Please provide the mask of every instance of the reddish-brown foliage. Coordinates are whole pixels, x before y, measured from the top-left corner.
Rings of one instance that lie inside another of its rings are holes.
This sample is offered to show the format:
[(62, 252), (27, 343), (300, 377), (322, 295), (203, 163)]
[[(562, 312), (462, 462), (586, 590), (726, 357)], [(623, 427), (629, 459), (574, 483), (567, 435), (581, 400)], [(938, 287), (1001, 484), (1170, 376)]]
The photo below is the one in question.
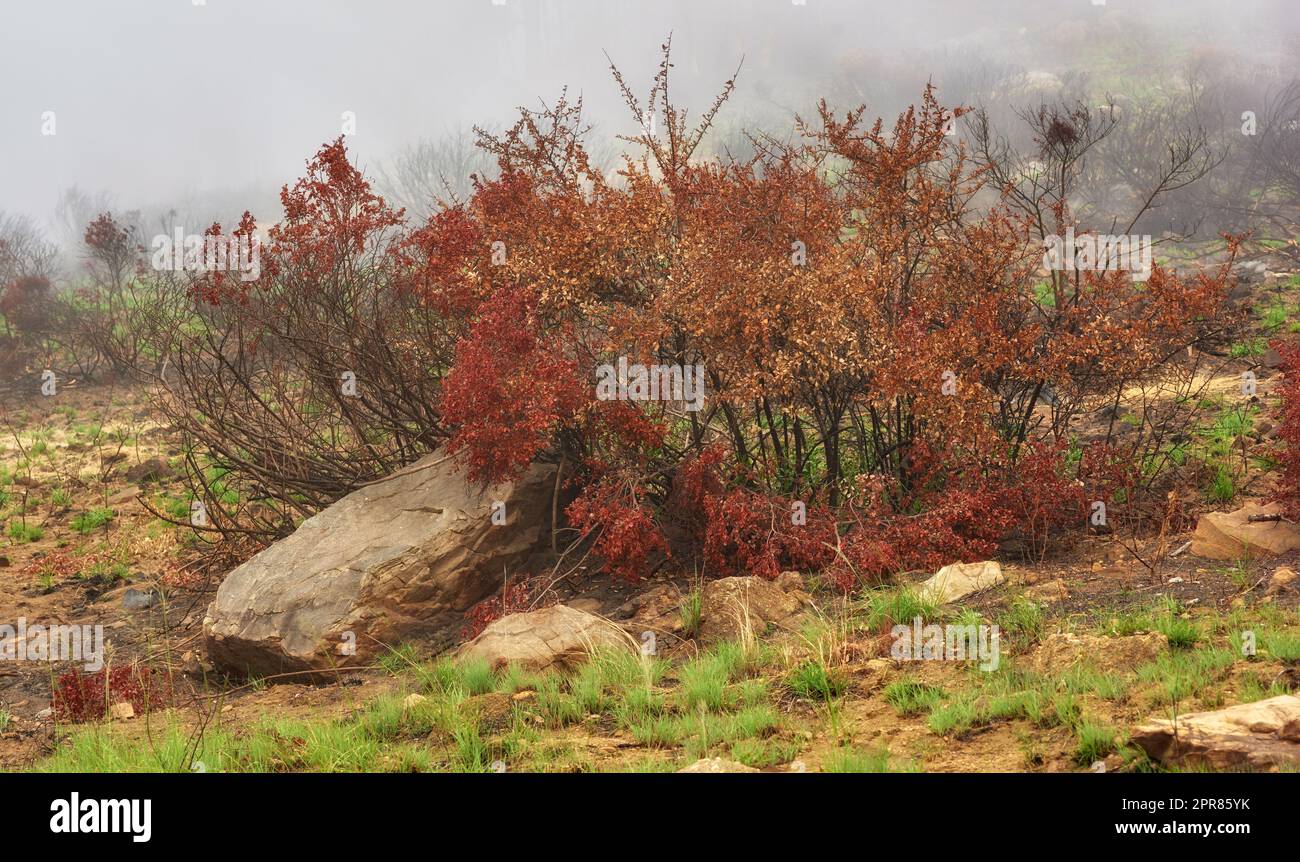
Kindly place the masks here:
[(135, 663), (85, 674), (77, 667), (58, 676), (53, 693), (53, 707), (57, 718), (61, 721), (80, 723), (102, 719), (112, 705), (123, 702), (129, 702), (138, 716), (168, 706), (170, 702), (167, 685), (161, 674), (142, 664)]

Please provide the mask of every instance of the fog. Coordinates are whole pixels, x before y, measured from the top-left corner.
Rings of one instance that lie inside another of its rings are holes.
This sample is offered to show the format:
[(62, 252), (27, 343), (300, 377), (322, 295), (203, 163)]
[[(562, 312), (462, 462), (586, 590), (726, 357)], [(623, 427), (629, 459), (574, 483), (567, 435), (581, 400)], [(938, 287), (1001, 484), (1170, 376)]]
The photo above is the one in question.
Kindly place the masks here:
[(1300, 58), (1300, 15), (1292, 0), (1141, 0), (1041, 0), (885, 2), (758, 0), (631, 2), (608, 0), (437, 0), (427, 3), (222, 0), (114, 0), (47, 3), (6, 3), (0, 14), (0, 212), (30, 216), (64, 242), (78, 226), (57, 223), (59, 196), (72, 187), (117, 209), (229, 219), (247, 207), (264, 223), (278, 218), (276, 191), (301, 173), (304, 162), (322, 143), (340, 134), (343, 112), (354, 112), (356, 127), (347, 144), (357, 160), (372, 172), (417, 140), (509, 121), (517, 106), (554, 100), (564, 86), (583, 97), (597, 136), (609, 137), (635, 129), (607, 70), (612, 58), (639, 92), (650, 85), (661, 42), (672, 33), (675, 97), (699, 111), (739, 65), (741, 73), (727, 123), (788, 127), (796, 111), (809, 112), (820, 95), (845, 108), (862, 101), (873, 114), (888, 115), (914, 99), (931, 78), (948, 104), (972, 93), (971, 69), (1003, 67), (1104, 81), (1106, 69), (1088, 65), (1100, 45), (1161, 69), (1196, 61), (1209, 71), (1262, 69), (1291, 76)]

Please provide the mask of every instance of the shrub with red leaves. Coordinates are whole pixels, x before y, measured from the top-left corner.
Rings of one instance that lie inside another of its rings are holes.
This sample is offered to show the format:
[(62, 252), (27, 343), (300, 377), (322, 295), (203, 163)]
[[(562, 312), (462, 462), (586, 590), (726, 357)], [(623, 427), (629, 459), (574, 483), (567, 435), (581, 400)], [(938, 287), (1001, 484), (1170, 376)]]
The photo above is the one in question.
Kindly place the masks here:
[(29, 276), (16, 279), (4, 287), (0, 294), (0, 314), (22, 334), (29, 336), (47, 332), (51, 324), (51, 285), (48, 279), (40, 276)]
[(670, 555), (668, 543), (656, 520), (655, 512), (645, 495), (639, 493), (632, 482), (608, 476), (587, 486), (579, 497), (568, 506), (566, 514), (571, 524), (579, 530), (582, 538), (595, 535), (593, 550), (605, 561), (605, 572), (632, 584), (648, 573), (649, 563), (655, 553)]
[(84, 674), (81, 669), (75, 667), (59, 676), (53, 692), (53, 708), (59, 721), (82, 723), (102, 719), (113, 704), (129, 701), (137, 714), (144, 714), (152, 710), (166, 707), (171, 702), (168, 687), (161, 676), (145, 665), (135, 663)]
[(467, 451), (470, 479), (492, 482), (520, 473), (548, 443), (556, 427), (576, 412), (585, 399), (574, 362), (537, 337), (533, 302), (523, 291), (501, 296), (485, 310), (468, 337), (457, 345), (454, 365), (444, 382), (442, 408), (446, 420), (460, 425), (459, 433), (451, 439), (451, 451)]

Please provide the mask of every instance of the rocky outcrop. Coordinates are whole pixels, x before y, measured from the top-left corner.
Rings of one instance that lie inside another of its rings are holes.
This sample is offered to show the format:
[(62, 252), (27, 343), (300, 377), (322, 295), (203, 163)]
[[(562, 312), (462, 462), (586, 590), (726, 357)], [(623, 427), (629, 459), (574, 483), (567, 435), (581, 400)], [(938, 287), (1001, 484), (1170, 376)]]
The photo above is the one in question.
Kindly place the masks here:
[(228, 671), (261, 675), (361, 664), (388, 645), (422, 641), (434, 646), (450, 645), (464, 611), (499, 588), (504, 575), (511, 574), (546, 546), (555, 473), (554, 465), (535, 464), (517, 481), (484, 488), (469, 482), (455, 460), (435, 453), (379, 482), (357, 490), (302, 523), (298, 529), (229, 573), (203, 619), (208, 651), (215, 666)]
[(1284, 520), (1258, 520), (1278, 516), (1282, 510), (1275, 504), (1264, 505), (1248, 504), (1231, 513), (1222, 512), (1208, 513), (1200, 517), (1192, 541), (1191, 552), (1199, 556), (1219, 560), (1235, 560), (1247, 557), (1254, 558), (1269, 556), (1300, 550), (1300, 526)]
[(1185, 714), (1174, 720), (1158, 719), (1136, 728), (1130, 738), (1153, 758), (1165, 762), (1182, 762), (1222, 770), (1246, 768), (1260, 770), (1272, 770), (1285, 765), (1292, 767), (1300, 766), (1300, 697), (1284, 695), (1213, 711)]
[(513, 664), (530, 670), (563, 669), (577, 664), (594, 649), (601, 647), (631, 649), (635, 641), (613, 624), (592, 614), (563, 605), (555, 605), (534, 611), (512, 614), (490, 623), (477, 637), (462, 646), (456, 655), (463, 660), (485, 660), (495, 669)]

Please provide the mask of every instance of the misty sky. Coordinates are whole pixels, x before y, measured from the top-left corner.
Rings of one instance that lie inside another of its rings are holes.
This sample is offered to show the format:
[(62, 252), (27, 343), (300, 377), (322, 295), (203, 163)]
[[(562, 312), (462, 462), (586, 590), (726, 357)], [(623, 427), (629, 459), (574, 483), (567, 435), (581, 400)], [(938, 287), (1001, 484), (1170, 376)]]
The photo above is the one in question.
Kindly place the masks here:
[[(1115, 21), (1105, 38), (1132, 37), (1136, 21), (1184, 39), (1244, 52), (1260, 62), (1295, 62), (1300, 18), (1295, 0), (1110, 1), (1102, 8), (1086, 0), (979, 0), (874, 2), (762, 0), (625, 0), (452, 0), (344, 2), (340, 0), (169, 0), (2, 0), (0, 18), (0, 211), (27, 213), (45, 222), (63, 188), (111, 192), (120, 208), (155, 207), (182, 201), (247, 201), (263, 222), (279, 215), (257, 212), (322, 143), (339, 135), (342, 111), (355, 111), (358, 131), (347, 143), (363, 166), (386, 159), (407, 142), (454, 128), (506, 122), (517, 105), (554, 99), (564, 83), (587, 98), (589, 117), (609, 134), (633, 131), (607, 71), (606, 50), (641, 94), (653, 73), (661, 40), (674, 32), (675, 91), (698, 110), (744, 56), (737, 99), (773, 112), (810, 109), (812, 96), (830, 87), (870, 93), (851, 78), (877, 61), (906, 66), (920, 85), (933, 71), (926, 62), (937, 52), (969, 46), (1028, 67), (1051, 62), (1049, 44), (1074, 22)], [(56, 135), (41, 135), (43, 111), (56, 112)]]

